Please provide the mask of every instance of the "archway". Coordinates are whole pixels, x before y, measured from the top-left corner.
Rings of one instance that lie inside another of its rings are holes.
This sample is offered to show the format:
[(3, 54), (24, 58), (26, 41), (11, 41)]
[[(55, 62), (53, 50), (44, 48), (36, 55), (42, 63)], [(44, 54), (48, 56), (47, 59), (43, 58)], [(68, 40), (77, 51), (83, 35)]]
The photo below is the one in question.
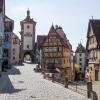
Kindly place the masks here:
[(23, 58), (25, 63), (31, 63), (32, 61), (32, 55), (28, 52), (25, 53)]

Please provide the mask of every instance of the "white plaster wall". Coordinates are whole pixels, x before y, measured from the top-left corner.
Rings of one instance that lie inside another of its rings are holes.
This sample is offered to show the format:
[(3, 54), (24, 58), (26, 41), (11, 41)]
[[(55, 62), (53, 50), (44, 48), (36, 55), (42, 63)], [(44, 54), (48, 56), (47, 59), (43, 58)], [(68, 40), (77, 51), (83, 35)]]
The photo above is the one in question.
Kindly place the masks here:
[[(86, 68), (86, 54), (85, 53), (81, 53), (81, 55), (80, 57), (80, 53), (76, 53), (75, 57), (76, 59), (76, 63), (79, 64), (81, 63), (82, 64), (81, 67), (83, 70), (85, 66)], [(82, 61), (80, 61), (80, 58), (82, 58)]]
[[(33, 49), (33, 38), (31, 37), (24, 37), (24, 45), (23, 49), (26, 50), (33, 50), (32, 47)], [(27, 45), (29, 45), (29, 49), (27, 47)]]
[[(17, 64), (18, 64), (20, 59), (19, 60), (20, 47), (19, 43), (17, 44), (13, 44), (13, 40), (12, 42), (11, 51), (11, 63), (12, 65)], [(13, 52), (13, 48), (15, 48), (15, 54), (13, 54), (14, 50)], [(15, 57), (15, 59), (12, 58)]]
[[(31, 24), (25, 23), (24, 26), (24, 33), (25, 37), (24, 35), (23, 48), (25, 50), (31, 50), (33, 49), (33, 24)], [(29, 34), (29, 36), (26, 36), (26, 34)], [(27, 47), (27, 45), (29, 45), (29, 49)], [(26, 27), (29, 26), (29, 28)]]
[[(34, 35), (33, 34), (33, 24), (31, 24), (25, 23), (24, 26), (24, 34), (27, 34), (25, 33), (30, 32), (30, 34)], [(28, 24), (30, 28), (27, 28)]]

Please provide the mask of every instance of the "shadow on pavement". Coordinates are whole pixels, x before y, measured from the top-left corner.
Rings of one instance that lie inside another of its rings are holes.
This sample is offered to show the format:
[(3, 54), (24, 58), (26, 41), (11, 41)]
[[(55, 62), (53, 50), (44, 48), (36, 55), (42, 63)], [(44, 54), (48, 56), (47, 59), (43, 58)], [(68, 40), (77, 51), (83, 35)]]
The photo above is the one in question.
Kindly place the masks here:
[(21, 73), (18, 68), (14, 67), (11, 68), (13, 69), (8, 70), (7, 74), (10, 75), (17, 75), (21, 74)]
[[(11, 69), (7, 71), (9, 72), (4, 72), (1, 78), (0, 79), (0, 94), (9, 93), (10, 94), (18, 92), (25, 90), (26, 89), (18, 89), (14, 88), (13, 84), (13, 80), (12, 83), (9, 77), (9, 75), (20, 75), (21, 74), (19, 70), (20, 69), (18, 69), (14, 67)], [(17, 82), (16, 84), (18, 84)]]
[(98, 97), (96, 92), (95, 91), (91, 91), (91, 99), (94, 100), (98, 100)]

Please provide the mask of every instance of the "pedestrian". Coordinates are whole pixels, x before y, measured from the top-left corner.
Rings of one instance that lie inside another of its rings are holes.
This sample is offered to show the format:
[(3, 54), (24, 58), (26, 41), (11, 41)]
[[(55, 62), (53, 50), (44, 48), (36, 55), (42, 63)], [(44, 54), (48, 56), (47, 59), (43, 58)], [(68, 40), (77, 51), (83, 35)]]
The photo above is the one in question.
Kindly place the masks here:
[(91, 72), (90, 73), (88, 68), (87, 70), (86, 75), (86, 82), (91, 82), (92, 81)]

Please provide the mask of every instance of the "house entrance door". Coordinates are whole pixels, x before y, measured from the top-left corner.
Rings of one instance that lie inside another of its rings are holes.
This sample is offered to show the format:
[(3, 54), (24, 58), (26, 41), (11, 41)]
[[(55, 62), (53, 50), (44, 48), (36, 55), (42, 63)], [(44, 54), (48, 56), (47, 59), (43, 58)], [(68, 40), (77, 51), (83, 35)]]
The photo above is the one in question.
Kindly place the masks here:
[(98, 81), (98, 70), (95, 70), (95, 81)]

